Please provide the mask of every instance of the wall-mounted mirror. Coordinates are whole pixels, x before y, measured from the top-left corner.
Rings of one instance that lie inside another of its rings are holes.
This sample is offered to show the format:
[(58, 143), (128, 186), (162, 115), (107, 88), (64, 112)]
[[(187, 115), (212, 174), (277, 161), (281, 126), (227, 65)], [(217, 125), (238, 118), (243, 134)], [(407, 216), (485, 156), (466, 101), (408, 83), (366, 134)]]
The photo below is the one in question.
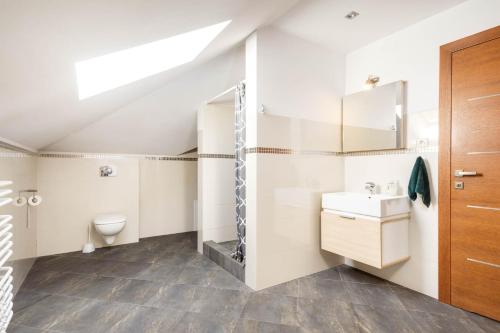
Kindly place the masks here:
[(348, 95), (343, 98), (342, 143), (344, 152), (349, 152), (379, 150), (406, 148), (405, 117), (406, 113), (405, 106), (405, 81), (398, 81), (368, 90)]

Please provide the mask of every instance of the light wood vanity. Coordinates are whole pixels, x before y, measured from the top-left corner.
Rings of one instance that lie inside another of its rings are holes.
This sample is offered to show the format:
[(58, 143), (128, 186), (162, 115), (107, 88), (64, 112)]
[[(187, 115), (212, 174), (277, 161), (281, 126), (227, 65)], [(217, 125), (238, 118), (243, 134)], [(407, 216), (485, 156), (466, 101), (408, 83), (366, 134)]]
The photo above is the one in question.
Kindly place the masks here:
[(365, 264), (381, 269), (404, 261), (410, 259), (409, 248), (409, 231), (410, 213), (397, 214), (383, 217), (376, 217), (328, 209), (323, 209), (321, 213), (321, 248), (326, 251), (332, 252)]

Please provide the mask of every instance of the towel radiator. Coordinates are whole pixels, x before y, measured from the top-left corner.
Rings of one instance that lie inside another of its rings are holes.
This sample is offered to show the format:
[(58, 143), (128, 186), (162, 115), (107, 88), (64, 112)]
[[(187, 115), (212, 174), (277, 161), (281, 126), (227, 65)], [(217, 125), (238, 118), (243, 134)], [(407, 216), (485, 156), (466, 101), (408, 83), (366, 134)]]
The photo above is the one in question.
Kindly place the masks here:
[[(14, 268), (5, 266), (9, 258), (13, 253), (12, 248), (13, 244), (12, 239), (13, 235), (12, 232), (11, 215), (0, 215), (0, 333), (5, 333), (13, 314), (12, 308), (13, 306), (13, 275), (12, 277), (13, 269)], [(12, 190), (7, 188), (8, 186), (12, 185), (12, 181), (0, 181), (0, 207), (10, 204), (13, 200), (8, 195), (12, 194)]]

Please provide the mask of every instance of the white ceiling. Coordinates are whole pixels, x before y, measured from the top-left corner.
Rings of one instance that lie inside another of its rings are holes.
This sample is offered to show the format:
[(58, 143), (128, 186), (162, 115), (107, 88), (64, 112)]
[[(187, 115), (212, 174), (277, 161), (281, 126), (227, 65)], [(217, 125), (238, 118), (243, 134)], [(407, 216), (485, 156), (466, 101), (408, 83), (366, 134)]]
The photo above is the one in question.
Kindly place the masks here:
[[(272, 21), (294, 5), (296, 0), (139, 0), (93, 0), (79, 1), (57, 0), (48, 1), (32, 0), (0, 0), (0, 136), (36, 149), (44, 148), (118, 110), (124, 106), (165, 85), (173, 79), (235, 46), (256, 28)], [(75, 62), (140, 45), (224, 21), (229, 19), (234, 20), (194, 62), (166, 72), (82, 101), (78, 100), (74, 66)], [(163, 119), (184, 119), (181, 113), (187, 110), (178, 106), (176, 99), (163, 104)], [(108, 141), (127, 141), (122, 137), (118, 138), (111, 133), (123, 130), (111, 124)], [(194, 125), (190, 122), (177, 124), (190, 130)], [(143, 109), (143, 114), (147, 117), (149, 110)], [(150, 153), (144, 145), (142, 153)], [(193, 96), (193, 100), (201, 101), (198, 96)], [(162, 153), (175, 153), (166, 149)], [(148, 132), (149, 128), (143, 128), (142, 132)], [(106, 142), (102, 142), (102, 148), (106, 148)]]
[(156, 90), (137, 100), (122, 107), (110, 114), (78, 131), (72, 133), (45, 149), (51, 151), (57, 151), (144, 154), (165, 154), (176, 155), (197, 147), (197, 110), (201, 103), (208, 100), (244, 79), (244, 47), (239, 47), (213, 59), (207, 63), (186, 73)]
[[(346, 53), (395, 32), (446, 9), (457, 5), (466, 0), (336, 0), (302, 0), (301, 2), (273, 24), (284, 31), (328, 47), (334, 50)], [(353, 20), (346, 20), (345, 15), (353, 10), (361, 14)]]
[[(271, 23), (284, 31), (343, 52), (350, 51), (463, 1), (461, 0), (349, 0), (246, 0), (93, 0), (79, 1), (57, 0), (0, 0), (0, 136), (32, 148), (45, 150), (120, 153), (177, 154), (196, 147), (196, 109), (205, 100), (232, 86), (244, 76), (244, 57), (240, 43), (256, 28)], [(82, 101), (78, 100), (74, 66), (75, 62), (111, 53), (224, 21), (231, 19), (231, 23), (194, 62)], [(344, 20), (344, 15), (351, 10), (359, 11), (361, 15), (353, 21)]]

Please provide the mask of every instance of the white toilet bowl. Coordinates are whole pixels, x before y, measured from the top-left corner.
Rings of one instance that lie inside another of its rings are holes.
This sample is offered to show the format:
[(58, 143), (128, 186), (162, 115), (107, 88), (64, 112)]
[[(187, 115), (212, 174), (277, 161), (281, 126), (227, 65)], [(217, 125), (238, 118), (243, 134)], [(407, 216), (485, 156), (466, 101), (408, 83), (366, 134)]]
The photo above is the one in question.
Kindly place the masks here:
[(126, 222), (126, 216), (118, 214), (106, 214), (98, 216), (94, 219), (94, 226), (98, 233), (102, 235), (106, 243), (106, 244), (110, 245), (114, 243), (116, 236), (122, 231), (125, 226)]

